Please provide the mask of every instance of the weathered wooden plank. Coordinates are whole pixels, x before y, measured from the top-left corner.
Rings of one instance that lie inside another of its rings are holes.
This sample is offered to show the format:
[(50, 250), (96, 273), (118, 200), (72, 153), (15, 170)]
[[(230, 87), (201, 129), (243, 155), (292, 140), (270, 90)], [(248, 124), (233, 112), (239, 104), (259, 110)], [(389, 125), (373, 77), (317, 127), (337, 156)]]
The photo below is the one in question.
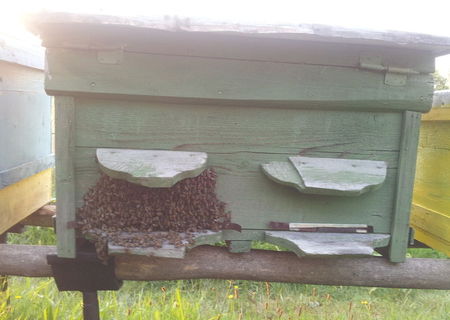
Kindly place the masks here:
[(414, 235), (415, 239), (421, 242), (434, 249), (444, 253), (449, 257), (450, 257), (450, 242), (435, 235), (432, 230), (428, 229), (430, 228), (425, 229), (415, 226), (413, 226), (414, 230)]
[(0, 61), (0, 67), (2, 71), (2, 81), (0, 85), (1, 91), (6, 92), (8, 91), (13, 92), (26, 92), (43, 93), (43, 88), (44, 74), (42, 70), (32, 69), (22, 66), (10, 63), (4, 61)]
[(262, 165), (263, 170), (269, 178), (278, 182), (295, 187), (298, 190), (303, 193), (323, 195), (352, 196), (358, 196), (369, 191), (379, 188), (386, 178), (387, 163), (378, 161), (341, 159), (331, 158), (318, 158), (294, 156), (289, 156), (290, 162), (286, 161), (284, 166), (278, 162), (274, 162)]
[[(309, 41), (294, 41), (286, 39), (274, 39), (239, 37), (223, 34), (163, 32), (138, 28), (133, 29), (117, 26), (111, 31), (110, 27), (86, 25), (62, 25), (58, 28), (47, 28), (43, 31), (44, 45), (48, 47), (56, 47), (105, 50), (119, 50), (131, 52), (231, 59), (295, 63), (318, 65), (325, 64), (332, 66), (359, 67), (360, 53), (367, 52), (382, 58), (385, 65), (397, 66), (417, 70), (422, 73), (434, 73), (434, 57), (430, 52), (422, 51), (370, 46), (358, 44), (350, 44), (328, 43)], [(84, 37), (88, 32), (89, 38)]]
[(45, 205), (34, 212), (26, 218), (20, 222), (20, 224), (25, 225), (35, 226), (48, 227), (53, 227), (53, 216), (56, 216), (56, 206), (54, 205)]
[(52, 169), (48, 169), (8, 186), (0, 190), (0, 234), (1, 234), (18, 223), (23, 219), (47, 203), (51, 200), (51, 187), (52, 183), (51, 174)]
[(30, 39), (21, 39), (9, 36), (2, 35), (0, 38), (0, 61), (5, 61), (10, 63), (19, 65), (31, 68), (42, 70), (44, 69), (44, 49), (36, 44), (37, 45), (30, 45)]
[[(174, 259), (127, 255), (115, 257), (115, 273), (118, 278), (124, 280), (138, 280), (143, 281), (192, 279), (207, 278), (281, 282), (306, 283), (313, 284), (359, 286), (396, 287), (405, 288), (437, 289), (450, 290), (450, 278), (445, 276), (450, 273), (450, 261), (446, 259), (431, 259), (409, 258), (403, 263), (393, 264), (382, 257), (333, 257), (329, 258), (307, 257), (300, 258), (290, 252), (277, 252), (265, 250), (253, 250), (247, 253), (237, 254), (229, 253), (226, 248), (207, 246), (203, 246), (192, 249), (184, 260)], [(56, 248), (52, 246), (10, 245), (0, 245), (0, 273), (15, 276), (38, 277), (52, 277), (51, 269), (47, 262), (47, 255), (56, 253)]]
[(280, 246), (286, 248), (300, 256), (340, 256), (344, 255), (371, 256), (374, 252), (374, 248), (387, 246), (389, 244), (390, 234), (379, 234), (369, 233), (365, 234), (349, 233), (303, 232), (277, 231), (265, 231), (265, 238), (266, 241)]
[(405, 261), (407, 248), (409, 239), (408, 235), (409, 231), (409, 221), (416, 163), (416, 158), (419, 135), (420, 121), (420, 114), (415, 112), (405, 111), (402, 129), (402, 140), (400, 145), (399, 164), (396, 192), (396, 197), (392, 221), (391, 240), (389, 253), (390, 261), (395, 262), (401, 262)]
[(181, 101), (223, 101), (228, 103), (238, 101), (252, 104), (276, 106), (288, 105), (292, 107), (327, 108), (385, 109), (412, 110), (425, 112), (429, 109), (431, 101), (432, 80), (430, 75), (408, 75), (408, 86), (394, 87), (385, 85), (383, 73), (339, 67), (312, 65), (234, 60), (145, 54), (125, 52), (121, 63), (114, 64), (104, 64), (99, 62), (95, 51), (49, 48), (47, 52), (48, 63), (52, 66), (47, 75), (46, 90), (51, 94), (101, 94), (125, 95), (127, 99), (146, 98)]
[[(0, 117), (0, 143), (3, 152), (0, 158), (0, 171), (4, 171), (47, 156), (51, 153), (51, 137), (50, 133), (51, 105), (51, 99), (45, 94), (43, 86), (44, 79), (44, 75), (42, 71), (11, 64), (0, 61), (1, 78), (0, 85), (0, 104), (1, 108)], [(22, 176), (19, 173), (19, 178), (24, 178), (39, 171), (34, 171)]]
[(114, 149), (114, 148), (99, 148), (96, 152), (96, 156), (101, 170), (111, 177), (121, 179), (148, 187), (163, 188), (171, 187), (177, 182), (187, 178), (195, 177), (202, 173), (206, 168), (207, 160), (207, 154), (202, 152), (173, 151), (159, 150)]
[(338, 42), (348, 44), (357, 43), (369, 44), (378, 46), (419, 49), (433, 51), (436, 55), (450, 51), (450, 38), (429, 35), (396, 31), (379, 31), (313, 24), (294, 24), (285, 22), (281, 24), (250, 24), (246, 21), (237, 21), (233, 18), (228, 20), (214, 21), (197, 16), (183, 17), (166, 15), (138, 17), (114, 16), (48, 12), (36, 15), (30, 18), (30, 25), (39, 31), (49, 28), (57, 29), (69, 24), (73, 30), (78, 25), (87, 25), (93, 29), (99, 26), (106, 26), (111, 30), (115, 31), (120, 27), (125, 28), (132, 32), (135, 28), (153, 29), (168, 32), (181, 32), (185, 33), (196, 32), (219, 34), (224, 33), (235, 36), (272, 38), (279, 39), (310, 40), (322, 42)]
[(54, 156), (55, 155), (51, 154), (41, 158), (37, 158), (36, 160), (29, 162), (23, 164), (6, 170), (0, 171), (0, 189), (17, 182), (24, 178), (29, 177), (44, 170), (54, 167)]
[[(282, 153), (288, 155), (298, 154), (311, 156), (315, 152), (330, 152), (337, 153), (336, 158), (343, 157), (348, 153), (353, 155), (348, 158), (382, 160), (377, 154), (385, 152), (398, 153), (400, 138), (400, 129), (402, 118), (401, 113), (381, 113), (373, 112), (298, 110), (292, 109), (244, 108), (239, 105), (223, 107), (212, 105), (191, 105), (187, 107), (183, 105), (112, 100), (77, 99), (77, 116), (76, 146), (89, 147), (148, 149), (182, 150), (204, 152), (247, 152)], [(389, 158), (389, 167), (396, 167), (395, 163)], [(364, 153), (360, 156), (352, 154)]]
[(433, 248), (444, 252), (450, 256), (450, 169), (450, 125), (450, 90), (444, 91), (436, 91), (434, 95), (433, 106), (431, 112), (423, 116), (421, 126), (417, 162), (416, 174), (413, 197), (413, 203), (411, 219), (411, 224), (415, 231), (415, 238)]
[[(206, 231), (204, 232), (193, 233), (194, 244), (189, 244), (187, 240), (182, 240), (182, 246), (176, 246), (169, 243), (167, 240), (163, 242), (161, 248), (153, 247), (126, 247), (110, 242), (108, 245), (108, 254), (116, 256), (119, 255), (131, 255), (129, 254), (139, 255), (172, 258), (181, 259), (185, 257), (187, 250), (197, 246), (208, 244), (212, 245), (223, 240), (221, 232)], [(121, 238), (134, 237), (139, 237), (139, 234), (127, 233), (122, 233)]]
[(58, 256), (68, 258), (75, 258), (76, 254), (75, 249), (75, 229), (69, 224), (75, 220), (75, 186), (74, 157), (74, 153), (75, 113), (74, 98), (63, 96), (57, 96), (55, 99), (55, 115), (56, 125), (55, 129), (56, 135), (56, 196), (58, 200), (57, 206), (58, 216), (56, 220)]
[[(429, 208), (442, 213), (446, 212), (450, 215), (449, 205), (450, 193), (450, 172), (449, 168), (450, 160), (450, 149), (435, 147), (423, 147), (419, 146), (415, 185), (414, 186), (414, 202), (424, 207)], [(424, 135), (424, 130), (422, 130), (420, 140), (423, 141)], [(434, 138), (439, 138), (439, 135), (435, 135)], [(426, 135), (432, 138), (432, 134)], [(450, 124), (448, 132), (450, 133)], [(434, 142), (435, 145), (439, 143)]]
[[(310, 222), (325, 223), (329, 222), (342, 223), (360, 223), (374, 226), (376, 232), (387, 233), (390, 229), (390, 216), (393, 206), (393, 196), (395, 189), (396, 169), (388, 169), (387, 179), (383, 187), (369, 194), (347, 201), (341, 197), (330, 197), (324, 200), (322, 196), (307, 195), (299, 194), (296, 190), (277, 185), (266, 178), (260, 168), (260, 164), (268, 160), (279, 160), (287, 155), (241, 152), (228, 154), (210, 152), (208, 156), (208, 165), (218, 172), (217, 191), (219, 198), (227, 203), (227, 207), (232, 213), (233, 220), (246, 228), (267, 229), (268, 223), (276, 217), (278, 221), (293, 222)], [(77, 148), (75, 160), (76, 184), (76, 202), (78, 207), (83, 204), (83, 194), (94, 185), (99, 176), (100, 171), (95, 160), (95, 148)]]
[(432, 232), (436, 237), (440, 238), (449, 243), (450, 243), (450, 216), (447, 216), (445, 212), (440, 213), (428, 208), (423, 207), (419, 205), (413, 204), (412, 208), (411, 223), (414, 227), (418, 227), (424, 230), (428, 230), (428, 232)]

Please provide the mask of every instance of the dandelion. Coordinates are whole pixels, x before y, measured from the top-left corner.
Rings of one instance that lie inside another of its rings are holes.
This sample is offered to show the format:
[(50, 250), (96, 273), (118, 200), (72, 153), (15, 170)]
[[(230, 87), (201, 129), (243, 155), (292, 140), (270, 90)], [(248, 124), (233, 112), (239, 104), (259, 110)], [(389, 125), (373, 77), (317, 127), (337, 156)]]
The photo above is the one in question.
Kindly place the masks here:
[(228, 294), (228, 299), (233, 299), (234, 297), (233, 293), (232, 295), (231, 293), (229, 296)]
[(19, 295), (18, 295), (14, 297), (17, 299), (21, 299), (23, 297)]
[(360, 301), (361, 304), (366, 305), (369, 303), (367, 300), (364, 300)]
[(239, 286), (235, 285), (234, 284), (234, 289), (239, 289)]

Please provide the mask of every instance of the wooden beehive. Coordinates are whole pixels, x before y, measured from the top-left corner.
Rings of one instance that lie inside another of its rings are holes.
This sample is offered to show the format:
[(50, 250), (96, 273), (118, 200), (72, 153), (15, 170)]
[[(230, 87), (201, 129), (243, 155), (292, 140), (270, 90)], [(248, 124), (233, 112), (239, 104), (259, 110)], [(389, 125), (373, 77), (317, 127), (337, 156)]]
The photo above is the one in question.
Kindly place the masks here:
[(441, 251), (450, 256), (450, 91), (436, 91), (434, 97), (432, 110), (428, 113), (422, 116), (422, 122), (420, 132), (418, 155), (413, 200), (411, 223), (415, 231), (415, 238), (433, 248)]
[(51, 200), (51, 169), (54, 163), (54, 159), (51, 149), (51, 98), (44, 92), (44, 52), (42, 48), (28, 45), (22, 40), (4, 36), (0, 38), (0, 142), (1, 147), (0, 160), (0, 235)]
[[(434, 57), (449, 51), (450, 40), (414, 34), (367, 32), (311, 25), (283, 26), (254, 26), (203, 22), (175, 19), (138, 19), (60, 14), (45, 14), (35, 18), (32, 26), (42, 38), (47, 49), (46, 91), (56, 98), (57, 145), (58, 256), (74, 257), (76, 253), (74, 222), (77, 208), (83, 206), (83, 197), (99, 178), (101, 172), (151, 188), (169, 187), (181, 179), (194, 176), (206, 167), (217, 171), (217, 195), (231, 214), (231, 222), (243, 229), (232, 228), (203, 237), (198, 244), (224, 240), (230, 241), (232, 251), (241, 252), (249, 249), (252, 239), (281, 244), (300, 255), (371, 255), (375, 247), (387, 247), (390, 261), (400, 262), (404, 260), (409, 238), (409, 215), (421, 112), (430, 110), (433, 88)], [(146, 248), (131, 250), (109, 247), (111, 253), (165, 254)], [(193, 154), (194, 159), (190, 168), (183, 168), (185, 152)]]

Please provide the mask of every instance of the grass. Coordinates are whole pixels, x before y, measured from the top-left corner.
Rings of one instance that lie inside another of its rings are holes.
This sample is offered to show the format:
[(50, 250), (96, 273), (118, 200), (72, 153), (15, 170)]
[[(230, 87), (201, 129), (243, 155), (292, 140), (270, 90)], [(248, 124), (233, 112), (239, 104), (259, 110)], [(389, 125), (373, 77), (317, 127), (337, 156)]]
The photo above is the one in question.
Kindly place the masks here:
[[(241, 281), (200, 280), (156, 282), (125, 282), (121, 290), (116, 292), (103, 292), (99, 293), (101, 319), (121, 319), (188, 320), (195, 319), (204, 320), (253, 319), (340, 319), (344, 320), (371, 319), (423, 319), (450, 320), (450, 291), (330, 286), (322, 286)], [(0, 320), (33, 319), (82, 319), (81, 293), (76, 292), (58, 292), (53, 280), (49, 278), (38, 279), (10, 277), (8, 290), (4, 293), (0, 293)], [(23, 234), (9, 236), (9, 243), (54, 244), (54, 238), (52, 230), (45, 228), (29, 227)], [(415, 257), (444, 257), (444, 255), (430, 249), (411, 249), (408, 254)], [(258, 244), (259, 247), (267, 248), (267, 244)]]

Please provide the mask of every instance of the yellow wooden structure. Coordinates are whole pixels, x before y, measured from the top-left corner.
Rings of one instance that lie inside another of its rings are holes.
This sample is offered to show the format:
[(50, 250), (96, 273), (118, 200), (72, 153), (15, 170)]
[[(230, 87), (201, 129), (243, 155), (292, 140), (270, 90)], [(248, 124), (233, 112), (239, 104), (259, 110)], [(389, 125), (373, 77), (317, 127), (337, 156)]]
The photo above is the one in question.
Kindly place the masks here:
[(36, 46), (31, 46), (21, 39), (14, 38), (0, 35), (0, 68), (1, 72), (0, 89), (0, 235), (51, 200), (52, 173), (54, 162), (54, 158), (51, 152), (51, 100), (44, 90), (44, 59), (43, 50)]
[(435, 249), (443, 252), (450, 256), (450, 90), (435, 92), (432, 110), (427, 114), (423, 115), (420, 135), (412, 209), (411, 224), (415, 231), (415, 238), (418, 240)]

